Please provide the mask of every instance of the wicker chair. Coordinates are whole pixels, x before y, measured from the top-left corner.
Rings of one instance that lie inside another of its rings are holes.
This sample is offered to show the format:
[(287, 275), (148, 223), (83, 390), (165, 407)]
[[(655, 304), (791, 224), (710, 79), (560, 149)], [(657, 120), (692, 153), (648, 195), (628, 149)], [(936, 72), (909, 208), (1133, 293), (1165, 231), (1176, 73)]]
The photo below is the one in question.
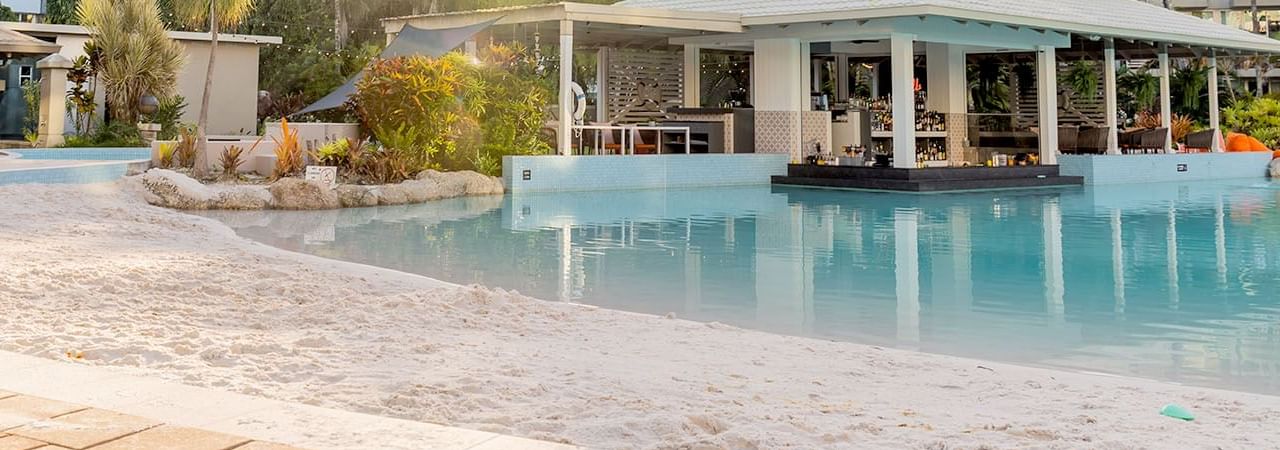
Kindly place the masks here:
[(1146, 131), (1140, 135), (1140, 147), (1148, 153), (1159, 153), (1163, 151), (1168, 140), (1169, 136), (1169, 128), (1155, 128)]
[(1070, 125), (1060, 125), (1058, 128), (1058, 143), (1060, 153), (1067, 154), (1077, 153), (1078, 141), (1080, 129), (1076, 126)]
[(1102, 154), (1106, 153), (1108, 145), (1108, 139), (1111, 133), (1111, 127), (1085, 127), (1080, 129), (1079, 136), (1078, 151), (1083, 154)]
[(1210, 152), (1212, 150), (1216, 136), (1216, 130), (1212, 129), (1192, 133), (1187, 135), (1185, 139), (1185, 147), (1188, 153)]

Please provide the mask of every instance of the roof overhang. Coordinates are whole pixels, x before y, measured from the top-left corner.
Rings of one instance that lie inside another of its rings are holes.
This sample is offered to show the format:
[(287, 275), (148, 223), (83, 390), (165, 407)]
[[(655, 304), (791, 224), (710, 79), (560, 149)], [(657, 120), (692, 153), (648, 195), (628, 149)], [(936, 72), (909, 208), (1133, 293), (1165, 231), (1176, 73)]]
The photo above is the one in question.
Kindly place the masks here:
[(61, 48), (59, 45), (43, 41), (24, 34), (19, 32), (0, 28), (0, 56), (7, 57), (11, 57), (15, 55), (45, 55), (59, 52)]
[(704, 32), (715, 33), (738, 33), (744, 30), (741, 15), (734, 14), (679, 11), (675, 10), (623, 7), (619, 6), (575, 3), (568, 3), (500, 8), (388, 18), (382, 20), (385, 32), (390, 35), (397, 33), (406, 23), (424, 29), (456, 28), (488, 20), (498, 19), (495, 25), (510, 25), (565, 21), (622, 27), (661, 29), (695, 34)]
[[(0, 22), (0, 29), (4, 29), (16, 31), (31, 35), (71, 35), (90, 36), (90, 32), (86, 27), (77, 25), (53, 24), (18, 22)], [(220, 43), (269, 44), (283, 44), (283, 38), (276, 36), (249, 35), (220, 33), (218, 38)], [(212, 39), (210, 33), (170, 31), (169, 36), (173, 39), (183, 41), (208, 41)]]
[(1214, 38), (1184, 35), (1172, 30), (1168, 32), (1153, 32), (1115, 28), (1061, 21), (1032, 18), (1015, 15), (990, 13), (950, 7), (926, 5), (922, 6), (887, 7), (813, 13), (743, 17), (742, 24), (749, 29), (805, 23), (824, 23), (917, 16), (940, 16), (980, 23), (1009, 25), (1033, 29), (1046, 30), (1089, 36), (1106, 37), (1130, 41), (1140, 41), (1246, 52), (1280, 53), (1280, 41), (1267, 42), (1263, 40), (1248, 41), (1226, 38)]

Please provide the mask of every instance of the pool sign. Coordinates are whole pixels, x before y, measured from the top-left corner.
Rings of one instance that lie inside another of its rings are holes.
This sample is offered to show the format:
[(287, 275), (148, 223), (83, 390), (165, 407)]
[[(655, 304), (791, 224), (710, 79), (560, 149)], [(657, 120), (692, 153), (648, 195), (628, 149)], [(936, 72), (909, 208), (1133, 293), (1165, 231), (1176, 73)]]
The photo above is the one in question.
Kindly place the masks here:
[(1188, 165), (1186, 164), (1177, 164), (1176, 168), (1177, 172), (1188, 172)]
[(305, 180), (310, 181), (315, 181), (326, 185), (331, 188), (336, 187), (337, 181), (337, 168), (333, 166), (306, 166)]

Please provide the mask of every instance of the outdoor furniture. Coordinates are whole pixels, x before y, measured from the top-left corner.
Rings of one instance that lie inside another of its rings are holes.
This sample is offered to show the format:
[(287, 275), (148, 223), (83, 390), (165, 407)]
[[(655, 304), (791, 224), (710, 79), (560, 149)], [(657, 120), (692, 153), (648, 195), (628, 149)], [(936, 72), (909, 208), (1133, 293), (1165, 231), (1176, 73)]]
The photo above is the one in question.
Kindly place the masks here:
[[(632, 127), (630, 132), (631, 138), (631, 145), (630, 154), (657, 154), (657, 149), (658, 147), (656, 143), (651, 143), (645, 139), (641, 131)], [(657, 142), (656, 140), (652, 142)]]
[(1111, 127), (1082, 127), (1079, 132), (1077, 149), (1079, 153), (1086, 154), (1102, 154), (1106, 153), (1108, 146), (1108, 141), (1111, 131)]
[(1185, 139), (1185, 148), (1188, 153), (1195, 153), (1208, 152), (1212, 151), (1214, 145), (1214, 141), (1216, 137), (1216, 130), (1211, 129), (1188, 134)]
[[(608, 154), (608, 153), (625, 154), (627, 149), (626, 142), (626, 132), (627, 127), (612, 125), (593, 124), (591, 125), (575, 125), (570, 128), (579, 134), (579, 141), (584, 146), (586, 142), (586, 132), (594, 132), (595, 136), (593, 148), (595, 155)], [(618, 132), (622, 142), (618, 143), (613, 141), (613, 135), (615, 131)]]
[[(662, 153), (660, 145), (664, 144), (663, 136), (668, 133), (682, 135), (683, 141), (673, 142), (673, 144), (682, 144), (684, 153), (690, 153), (691, 147), (691, 139), (690, 127), (686, 126), (638, 125), (626, 127), (631, 129), (632, 141), (631, 139), (632, 149), (631, 154), (658, 154)], [(652, 143), (646, 140), (644, 136), (646, 132), (650, 132), (656, 137)]]
[(1069, 125), (1060, 125), (1058, 128), (1058, 141), (1060, 153), (1067, 154), (1076, 153), (1078, 146), (1078, 137), (1080, 130), (1077, 126)]
[(1141, 135), (1140, 140), (1140, 144), (1143, 149), (1150, 153), (1159, 153), (1163, 151), (1167, 142), (1169, 135), (1169, 128), (1156, 128), (1149, 130)]

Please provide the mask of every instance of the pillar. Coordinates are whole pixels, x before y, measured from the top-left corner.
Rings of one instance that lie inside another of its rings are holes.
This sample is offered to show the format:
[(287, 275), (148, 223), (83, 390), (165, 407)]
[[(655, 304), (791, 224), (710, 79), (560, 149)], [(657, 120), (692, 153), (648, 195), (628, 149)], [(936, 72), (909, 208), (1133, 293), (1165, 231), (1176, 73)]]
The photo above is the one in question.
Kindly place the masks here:
[(802, 111), (808, 111), (813, 110), (813, 99), (812, 95), (815, 85), (813, 79), (816, 73), (813, 66), (811, 44), (807, 42), (800, 42), (800, 49), (801, 53), (800, 60), (801, 62), (800, 67), (802, 71), (801, 78)]
[[(1172, 108), (1171, 99), (1170, 66), (1167, 45), (1162, 44), (1159, 48), (1158, 60), (1159, 66), (1160, 94), (1161, 127), (1171, 131)], [(1172, 136), (1170, 131), (1165, 139), (1164, 154), (1172, 153)]]
[(948, 159), (953, 165), (961, 160), (966, 146), (967, 122), (967, 80), (966, 59), (964, 48), (958, 45), (941, 43), (926, 43), (926, 65), (928, 92), (927, 109), (945, 114), (945, 124), (947, 131), (946, 148)]
[(1113, 38), (1107, 38), (1104, 50), (1104, 79), (1105, 123), (1109, 130), (1106, 154), (1116, 155), (1120, 153), (1118, 142), (1118, 136), (1119, 130), (1117, 97), (1118, 93), (1116, 73), (1117, 71), (1114, 42)]
[(917, 167), (916, 154), (915, 111), (914, 96), (914, 35), (898, 33), (893, 33), (890, 38), (892, 90), (893, 152), (893, 167), (898, 168), (913, 168)]
[(1216, 152), (1220, 152), (1224, 151), (1223, 147), (1220, 142), (1221, 137), (1220, 124), (1220, 110), (1219, 93), (1218, 70), (1217, 59), (1216, 54), (1211, 52), (1208, 62), (1208, 72), (1207, 76), (1208, 88), (1208, 107), (1209, 125), (1214, 131), (1214, 137), (1211, 147), (1211, 151)]
[(834, 75), (836, 78), (836, 92), (834, 101), (843, 102), (847, 102), (850, 98), (850, 85), (849, 80), (850, 76), (849, 67), (849, 60), (847, 54), (838, 54), (835, 59), (836, 71)]
[(66, 110), (67, 72), (73, 67), (73, 63), (68, 59), (58, 54), (53, 54), (38, 61), (36, 66), (40, 73), (40, 94), (37, 131), (38, 137), (36, 145), (40, 147), (54, 147), (62, 145), (64, 141)]
[(754, 90), (754, 98), (756, 129), (756, 153), (786, 153), (791, 155), (791, 161), (799, 162), (811, 149), (801, 149), (801, 113), (808, 94), (802, 93), (804, 82), (804, 67), (808, 64), (804, 61), (800, 41), (795, 38), (754, 40), (754, 53), (753, 57), (755, 74), (751, 85), (761, 87)]
[(558, 129), (558, 146), (560, 155), (571, 155), (573, 111), (575, 101), (571, 86), (573, 82), (573, 20), (560, 20), (560, 54), (559, 85), (559, 103), (560, 119)]
[(685, 44), (683, 54), (684, 58), (683, 63), (683, 106), (691, 108), (701, 107), (701, 48), (695, 45)]
[(596, 117), (596, 121), (602, 124), (610, 122), (609, 98), (610, 50), (606, 47), (602, 47), (597, 50), (597, 63), (596, 78), (597, 82)]
[(1056, 49), (1051, 46), (1037, 46), (1037, 78), (1040, 137), (1039, 141), (1040, 164), (1047, 165), (1057, 165), (1058, 135), (1057, 70)]

